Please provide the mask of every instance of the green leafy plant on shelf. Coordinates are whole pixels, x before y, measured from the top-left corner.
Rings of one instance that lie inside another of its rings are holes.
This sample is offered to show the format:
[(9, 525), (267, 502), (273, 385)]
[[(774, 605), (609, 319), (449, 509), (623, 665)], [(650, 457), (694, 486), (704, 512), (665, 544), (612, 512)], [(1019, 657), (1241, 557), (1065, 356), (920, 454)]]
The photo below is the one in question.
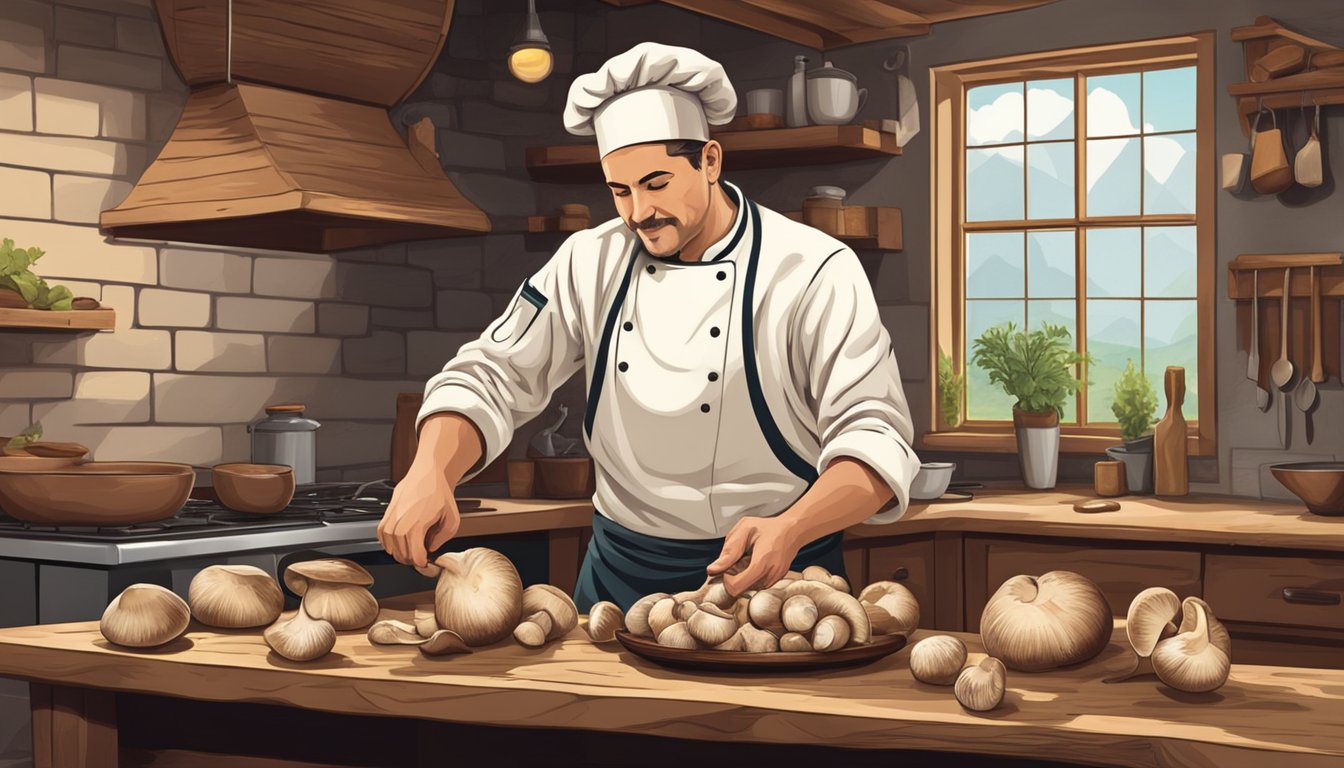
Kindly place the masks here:
[(960, 425), (962, 412), (961, 408), (965, 384), (965, 376), (955, 370), (954, 363), (952, 357), (939, 348), (938, 381), (940, 409), (943, 422), (950, 427), (956, 427)]
[(1034, 413), (1053, 412), (1062, 418), (1064, 406), (1087, 383), (1074, 375), (1075, 367), (1089, 359), (1075, 350), (1071, 335), (1065, 326), (1045, 323), (1035, 331), (1018, 331), (1014, 323), (1009, 322), (988, 329), (973, 342), (973, 362), (987, 373), (992, 384), (998, 384), (1010, 397), (1017, 398), (1015, 408), (1020, 411)]
[(67, 311), (72, 309), (73, 295), (66, 286), (50, 286), (40, 277), (30, 270), (31, 265), (44, 255), (44, 251), (36, 247), (16, 248), (13, 240), (6, 238), (0, 244), (0, 289), (9, 289), (18, 293), (29, 306), (37, 309)]
[(38, 422), (31, 425), (18, 435), (8, 439), (4, 447), (10, 449), (22, 449), (33, 443), (37, 442), (41, 439), (43, 432), (42, 424)]
[(1134, 361), (1130, 358), (1122, 375), (1115, 385), (1112, 410), (1120, 425), (1123, 440), (1130, 441), (1139, 438), (1154, 424), (1158, 404), (1157, 393), (1151, 382), (1136, 368)]

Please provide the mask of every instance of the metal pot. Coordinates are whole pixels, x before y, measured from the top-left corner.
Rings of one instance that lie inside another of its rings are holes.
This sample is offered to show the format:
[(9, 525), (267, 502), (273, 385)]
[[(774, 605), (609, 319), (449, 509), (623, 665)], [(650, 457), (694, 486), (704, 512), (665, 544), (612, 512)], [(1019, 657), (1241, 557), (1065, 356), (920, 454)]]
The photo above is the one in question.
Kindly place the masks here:
[(858, 88), (856, 76), (848, 72), (834, 67), (828, 60), (822, 67), (807, 72), (806, 92), (807, 112), (812, 123), (835, 125), (850, 123), (866, 102), (867, 90)]
[(321, 424), (303, 416), (304, 404), (283, 404), (266, 407), (267, 418), (249, 427), (252, 437), (252, 463), (283, 465), (292, 467), (295, 485), (311, 484), (315, 482), (316, 432)]

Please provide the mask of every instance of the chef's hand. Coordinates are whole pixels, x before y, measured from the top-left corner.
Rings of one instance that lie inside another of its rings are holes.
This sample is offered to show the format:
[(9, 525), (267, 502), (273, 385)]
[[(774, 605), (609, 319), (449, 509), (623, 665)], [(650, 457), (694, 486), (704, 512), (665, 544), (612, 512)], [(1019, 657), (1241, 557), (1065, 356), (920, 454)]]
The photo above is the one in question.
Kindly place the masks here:
[(459, 511), (454, 495), (455, 490), (441, 471), (418, 471), (414, 466), (395, 488), (389, 505), (378, 527), (378, 538), (384, 549), (397, 561), (423, 569), (427, 568), (428, 555), (443, 546), (457, 533), (460, 523)]
[[(709, 576), (723, 575), (723, 583), (730, 595), (737, 596), (751, 589), (769, 586), (786, 575), (801, 546), (797, 538), (793, 521), (782, 517), (767, 518), (747, 517), (739, 521), (728, 533), (720, 556), (706, 568)], [(749, 552), (751, 561), (740, 572), (732, 567)]]

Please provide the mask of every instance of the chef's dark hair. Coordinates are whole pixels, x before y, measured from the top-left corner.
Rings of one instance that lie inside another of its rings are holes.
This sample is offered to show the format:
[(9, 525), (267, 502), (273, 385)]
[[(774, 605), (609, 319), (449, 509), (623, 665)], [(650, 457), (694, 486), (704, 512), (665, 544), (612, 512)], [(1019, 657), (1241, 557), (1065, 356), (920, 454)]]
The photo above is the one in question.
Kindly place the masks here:
[(671, 157), (685, 157), (694, 169), (700, 171), (702, 151), (707, 142), (692, 140), (663, 141), (667, 154)]

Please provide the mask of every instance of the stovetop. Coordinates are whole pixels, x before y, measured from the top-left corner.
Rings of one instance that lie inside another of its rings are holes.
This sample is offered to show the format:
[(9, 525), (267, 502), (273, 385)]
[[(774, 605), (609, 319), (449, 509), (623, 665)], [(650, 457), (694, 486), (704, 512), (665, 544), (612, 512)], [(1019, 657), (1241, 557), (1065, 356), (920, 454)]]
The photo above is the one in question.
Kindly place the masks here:
[(180, 538), (194, 538), (299, 528), (321, 527), (327, 524), (374, 520), (381, 518), (390, 500), (392, 489), (386, 482), (362, 483), (325, 483), (300, 487), (287, 508), (275, 514), (259, 515), (228, 510), (216, 502), (191, 499), (175, 516), (156, 522), (111, 526), (42, 525), (17, 521), (0, 513), (0, 536), (49, 540), (104, 542), (153, 541)]

